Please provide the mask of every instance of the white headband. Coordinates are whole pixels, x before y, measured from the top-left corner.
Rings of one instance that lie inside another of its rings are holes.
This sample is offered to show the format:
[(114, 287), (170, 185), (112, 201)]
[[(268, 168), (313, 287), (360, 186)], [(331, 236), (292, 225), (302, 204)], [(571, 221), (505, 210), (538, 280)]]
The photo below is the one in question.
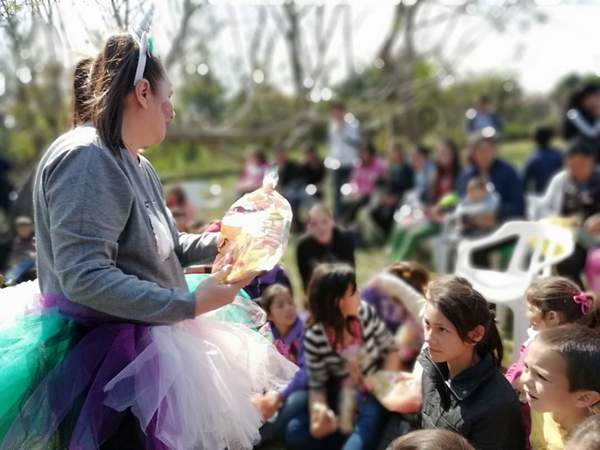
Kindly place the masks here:
[(148, 40), (147, 33), (144, 31), (138, 44), (139, 46), (139, 50), (137, 66), (133, 83), (134, 87), (143, 77), (147, 58), (148, 50)]

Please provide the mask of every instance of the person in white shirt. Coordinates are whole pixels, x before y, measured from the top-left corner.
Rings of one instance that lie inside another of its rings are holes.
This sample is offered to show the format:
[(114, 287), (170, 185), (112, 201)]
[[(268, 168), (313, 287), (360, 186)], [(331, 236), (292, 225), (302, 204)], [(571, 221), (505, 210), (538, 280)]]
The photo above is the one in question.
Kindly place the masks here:
[(351, 172), (358, 155), (358, 151), (361, 141), (360, 125), (357, 119), (346, 111), (345, 105), (341, 103), (334, 103), (331, 108), (331, 119), (329, 127), (329, 153), (325, 163), (326, 167), (330, 170), (333, 182), (334, 202), (334, 216), (339, 217), (341, 210), (341, 187), (348, 182)]

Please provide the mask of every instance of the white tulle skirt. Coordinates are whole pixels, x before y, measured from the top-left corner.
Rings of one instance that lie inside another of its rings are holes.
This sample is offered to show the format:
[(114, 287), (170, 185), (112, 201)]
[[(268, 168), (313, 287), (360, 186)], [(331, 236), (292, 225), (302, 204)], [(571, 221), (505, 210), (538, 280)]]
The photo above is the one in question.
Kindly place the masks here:
[[(149, 327), (151, 341), (137, 356), (104, 386), (105, 396), (104, 404), (120, 412), (130, 408), (138, 419), (143, 430), (157, 438), (169, 448), (175, 450), (238, 450), (251, 449), (260, 439), (261, 416), (251, 401), (252, 395), (269, 390), (279, 390), (289, 383), (297, 370), (296, 366), (280, 355), (272, 343), (257, 331), (266, 319), (264, 312), (251, 300), (237, 297), (234, 303), (211, 313), (173, 325)], [(0, 350), (4, 341), (13, 342), (10, 336), (31, 336), (31, 350), (38, 352), (37, 338), (21, 324), (30, 322), (40, 315), (42, 309), (38, 283), (34, 281), (0, 290), (0, 331), (24, 328), (22, 334), (14, 333), (0, 341)]]
[(171, 449), (194, 449), (221, 450), (251, 449), (260, 440), (259, 429), (262, 424), (261, 416), (251, 401), (252, 394), (285, 387), (298, 368), (280, 355), (272, 344), (261, 335), (243, 325), (223, 322), (213, 317), (200, 317), (171, 326), (158, 326), (151, 329), (153, 343), (105, 387), (107, 395), (105, 404), (117, 410), (131, 409), (140, 421), (143, 429), (147, 429), (156, 414), (154, 434)]

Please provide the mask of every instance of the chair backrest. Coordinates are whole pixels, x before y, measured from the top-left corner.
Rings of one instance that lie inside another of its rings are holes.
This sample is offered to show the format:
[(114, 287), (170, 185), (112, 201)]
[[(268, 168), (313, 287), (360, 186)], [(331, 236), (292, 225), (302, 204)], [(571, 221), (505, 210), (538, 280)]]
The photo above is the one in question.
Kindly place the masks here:
[(512, 221), (504, 224), (491, 235), (479, 239), (461, 243), (458, 248), (457, 267), (469, 270), (473, 270), (470, 263), (470, 256), (474, 250), (485, 248), (507, 240), (512, 237), (516, 237), (517, 241), (507, 268), (507, 273), (526, 275), (532, 278), (539, 275), (548, 275), (552, 266), (565, 259), (574, 251), (574, 239), (571, 231), (565, 228), (545, 223), (524, 221)]
[(544, 199), (543, 196), (532, 194), (526, 194), (526, 216), (528, 220), (532, 221), (537, 220), (544, 217), (545, 209)]

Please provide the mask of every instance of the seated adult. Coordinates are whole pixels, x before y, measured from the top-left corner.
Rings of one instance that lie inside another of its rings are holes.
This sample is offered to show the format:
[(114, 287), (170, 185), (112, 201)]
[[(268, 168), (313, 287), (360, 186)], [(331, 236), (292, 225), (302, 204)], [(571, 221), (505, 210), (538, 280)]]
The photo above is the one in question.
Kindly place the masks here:
[(310, 195), (319, 200), (322, 198), (322, 184), (325, 178), (326, 171), (324, 163), (317, 150), (314, 146), (312, 146), (307, 148), (304, 154), (304, 159), (300, 166), (300, 169), (304, 184), (304, 190), (306, 191), (307, 187), (311, 185), (314, 186), (314, 192), (312, 193), (308, 190), (307, 194)]
[(34, 226), (30, 217), (22, 216), (15, 219), (15, 227), (16, 235), (13, 241), (12, 247), (9, 258), (9, 269), (6, 275), (5, 285), (13, 285), (25, 281), (35, 279), (35, 269), (36, 251), (34, 230)]
[(388, 162), (385, 172), (378, 179), (376, 185), (376, 191), (377, 197), (370, 211), (370, 216), (373, 221), (387, 237), (393, 226), (393, 217), (405, 193), (414, 186), (414, 174), (412, 169), (405, 161), (403, 150), (401, 144), (395, 143), (389, 151)]
[[(494, 136), (489, 137), (479, 133), (470, 139), (470, 161), (471, 165), (464, 170), (458, 182), (458, 191), (461, 198), (465, 198), (470, 180), (477, 177), (481, 177), (492, 185), (499, 198), (500, 203), (497, 212), (497, 223), (501, 224), (512, 219), (522, 217), (524, 213), (524, 199), (521, 179), (514, 167), (497, 156), (497, 146)], [(482, 267), (489, 267), (490, 263), (489, 258), (490, 253), (495, 250), (505, 251), (511, 248), (507, 245), (515, 241), (511, 239), (488, 248), (482, 249), (474, 253), (473, 260), (476, 265)]]
[(522, 217), (524, 210), (524, 200), (521, 179), (513, 166), (497, 156), (497, 146), (494, 138), (479, 134), (472, 138), (470, 144), (470, 166), (465, 169), (458, 180), (458, 189), (461, 199), (465, 197), (468, 183), (472, 178), (482, 177), (490, 182), (500, 197), (500, 206), (498, 216), (499, 222), (503, 222), (513, 218)]
[(276, 162), (279, 180), (278, 178), (277, 190), (289, 201), (293, 214), (293, 219), (292, 230), (299, 230), (299, 225), (298, 219), (299, 213), (299, 208), (305, 195), (303, 184), (303, 180), (300, 168), (296, 161), (290, 159), (288, 153), (285, 149), (278, 149), (276, 153)]
[(353, 266), (355, 262), (354, 253), (354, 244), (351, 235), (337, 227), (329, 210), (323, 204), (315, 204), (310, 210), (308, 215), (307, 232), (298, 242), (297, 251), (297, 264), (305, 292), (314, 269), (319, 263), (334, 262), (345, 262)]
[[(438, 143), (436, 147), (431, 178), (425, 186), (427, 194), (419, 194), (421, 204), (417, 214), (422, 212), (422, 218), (418, 220), (410, 220), (400, 222), (391, 242), (393, 258), (397, 260), (405, 261), (416, 257), (415, 253), (422, 243), (438, 233), (444, 216), (443, 209), (438, 203), (442, 198), (455, 190), (457, 177), (460, 171), (460, 165), (458, 149), (451, 140), (445, 140)], [(420, 154), (417, 149), (415, 155)]]
[(352, 188), (350, 196), (343, 200), (342, 208), (343, 214), (342, 219), (345, 224), (352, 224), (355, 220), (356, 216), (360, 210), (368, 204), (375, 189), (376, 182), (385, 170), (385, 165), (377, 155), (376, 149), (371, 142), (365, 146), (361, 147), (359, 153), (359, 159), (352, 171), (350, 180), (350, 184)]
[(558, 272), (562, 275), (570, 278), (582, 286), (581, 274), (589, 251), (594, 252), (600, 245), (600, 169), (595, 166), (595, 147), (593, 141), (582, 138), (577, 138), (569, 144), (566, 159), (566, 168), (554, 176), (542, 201), (548, 215), (558, 215), (572, 218), (578, 230), (578, 242), (572, 255), (557, 265)]

